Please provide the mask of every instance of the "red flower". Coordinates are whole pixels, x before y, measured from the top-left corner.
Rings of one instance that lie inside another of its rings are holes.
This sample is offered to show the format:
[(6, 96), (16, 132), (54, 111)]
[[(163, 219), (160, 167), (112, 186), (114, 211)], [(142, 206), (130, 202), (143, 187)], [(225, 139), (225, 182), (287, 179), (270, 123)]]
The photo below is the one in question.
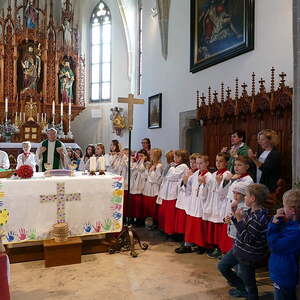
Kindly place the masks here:
[(28, 165), (24, 165), (22, 166), (16, 170), (17, 176), (24, 179), (27, 178), (31, 178), (33, 175), (33, 170), (31, 166)]

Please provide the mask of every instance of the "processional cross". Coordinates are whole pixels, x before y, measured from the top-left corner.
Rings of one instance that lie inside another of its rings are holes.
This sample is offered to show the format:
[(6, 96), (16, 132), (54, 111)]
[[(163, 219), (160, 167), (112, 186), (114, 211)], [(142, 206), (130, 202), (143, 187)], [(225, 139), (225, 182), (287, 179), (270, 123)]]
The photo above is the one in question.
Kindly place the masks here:
[(144, 99), (140, 99), (134, 98), (134, 95), (129, 93), (128, 98), (123, 98), (119, 97), (118, 100), (119, 103), (127, 103), (128, 105), (128, 127), (129, 131), (131, 131), (133, 127), (133, 116), (134, 104), (144, 104)]
[(128, 195), (130, 192), (130, 179), (131, 167), (130, 169), (131, 162), (130, 164), (131, 158), (131, 132), (133, 128), (133, 116), (134, 104), (144, 104), (144, 99), (140, 99), (134, 98), (134, 95), (129, 93), (128, 98), (123, 98), (119, 97), (118, 100), (119, 103), (127, 103), (128, 105), (128, 125), (127, 125), (129, 132), (129, 139), (128, 146), (129, 150), (128, 159)]
[(40, 201), (41, 203), (52, 202), (56, 202), (57, 206), (57, 223), (65, 223), (65, 202), (68, 201), (68, 202), (73, 201), (80, 201), (81, 199), (81, 195), (80, 193), (76, 193), (66, 194), (65, 191), (65, 183), (56, 183), (57, 193), (56, 195), (40, 195)]

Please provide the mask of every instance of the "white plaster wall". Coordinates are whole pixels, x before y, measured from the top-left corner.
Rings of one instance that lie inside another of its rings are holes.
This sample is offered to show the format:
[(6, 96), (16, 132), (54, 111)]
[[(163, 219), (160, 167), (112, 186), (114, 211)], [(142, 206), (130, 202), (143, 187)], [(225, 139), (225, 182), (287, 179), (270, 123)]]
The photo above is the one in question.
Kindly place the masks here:
[[(124, 29), (118, 6), (116, 0), (106, 0), (104, 1), (111, 10), (112, 20), (112, 102), (108, 103), (89, 104), (90, 93), (89, 86), (89, 23), (92, 11), (99, 2), (99, 0), (78, 0), (74, 2), (78, 5), (79, 17), (79, 26), (82, 36), (82, 51), (86, 59), (86, 95), (87, 107), (72, 123), (72, 130), (74, 134), (76, 142), (84, 149), (89, 143), (95, 143), (102, 142), (108, 149), (111, 139), (118, 138), (123, 146), (127, 146), (127, 136), (126, 134), (121, 138), (112, 133), (112, 129), (111, 122), (109, 118), (111, 108), (117, 105), (122, 106), (117, 103), (117, 98), (121, 96), (127, 96), (130, 91), (130, 81), (128, 75), (128, 59), (126, 41)], [(92, 119), (92, 110), (100, 110), (102, 117)]]
[[(168, 61), (164, 60), (161, 54), (161, 47), (158, 22), (157, 18), (151, 18), (151, 8), (155, 6), (155, 0), (143, 0), (143, 91), (141, 96), (145, 98), (145, 106), (137, 105), (134, 116), (133, 147), (139, 148), (141, 138), (150, 137), (153, 146), (160, 147), (165, 150), (177, 148), (179, 144), (179, 112), (195, 109), (196, 105), (196, 90), (206, 91), (209, 85), (218, 90), (222, 81), (233, 90), (234, 86), (234, 80), (237, 76), (241, 82), (245, 81), (250, 86), (252, 72), (257, 73), (257, 81), (263, 76), (268, 82), (270, 77), (270, 70), (273, 65), (278, 72), (286, 71), (288, 83), (292, 86), (293, 78), (292, 22), (292, 0), (263, 0), (255, 1), (255, 50), (209, 68), (194, 74), (189, 72), (190, 54), (190, 0), (171, 0), (169, 27), (169, 48)], [(162, 91), (163, 106), (162, 129), (147, 130), (147, 101), (148, 97)]]

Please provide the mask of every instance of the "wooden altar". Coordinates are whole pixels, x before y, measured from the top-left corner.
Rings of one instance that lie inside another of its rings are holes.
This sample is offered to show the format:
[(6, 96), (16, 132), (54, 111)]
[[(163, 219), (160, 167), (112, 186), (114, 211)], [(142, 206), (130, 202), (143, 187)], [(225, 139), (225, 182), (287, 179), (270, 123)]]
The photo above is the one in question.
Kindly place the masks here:
[(42, 139), (47, 127), (62, 123), (63, 131), (60, 139), (72, 142), (72, 134), (70, 134), (70, 122), (85, 108), (84, 91), (85, 63), (80, 53), (80, 46), (78, 27), (73, 25), (74, 11), (70, 0), (65, 0), (62, 11), (60, 24), (56, 24), (53, 15), (53, 0), (46, 0), (44, 7), (40, 7), (40, 0), (14, 0), (13, 8), (10, 0), (8, 0), (8, 8), (5, 15), (4, 8), (0, 15), (0, 119), (3, 124), (14, 124), (18, 129), (18, 133), (12, 136), (12, 142), (18, 142), (29, 140), (36, 143)]
[(280, 138), (280, 143), (277, 148), (282, 154), (282, 177), (290, 186), (292, 183), (292, 88), (286, 85), (285, 80), (286, 74), (282, 73), (279, 75), (281, 79), (278, 87), (275, 87), (275, 69), (271, 68), (270, 91), (266, 90), (265, 82), (262, 77), (259, 83), (258, 92), (256, 85), (256, 74), (252, 74), (251, 92), (247, 93), (247, 86), (244, 82), (241, 86), (242, 90), (240, 95), (240, 87), (238, 77), (236, 80), (234, 93), (228, 87), (226, 91), (224, 89), (224, 83), (221, 84), (221, 92), (219, 97), (216, 91), (212, 94), (211, 87), (208, 88), (208, 93), (207, 97), (202, 93), (197, 92), (197, 119), (202, 122), (203, 126), (204, 146), (204, 153), (209, 155), (210, 164), (214, 166), (216, 154), (225, 146), (230, 146), (230, 135), (235, 130), (244, 130), (246, 133), (246, 141), (250, 148), (257, 152), (261, 151), (257, 143), (257, 133), (263, 129), (272, 129), (276, 131)]

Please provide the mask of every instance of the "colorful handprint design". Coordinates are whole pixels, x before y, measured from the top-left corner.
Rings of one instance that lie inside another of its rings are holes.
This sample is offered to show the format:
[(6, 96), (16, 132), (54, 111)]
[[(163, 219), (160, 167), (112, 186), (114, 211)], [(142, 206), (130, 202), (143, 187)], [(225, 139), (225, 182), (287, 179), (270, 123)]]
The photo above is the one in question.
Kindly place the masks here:
[(16, 236), (17, 236), (15, 232), (11, 231), (7, 233), (6, 238), (8, 242), (13, 242), (15, 240)]
[(9, 218), (9, 211), (6, 209), (2, 209), (4, 210), (0, 210), (0, 226), (2, 226), (6, 224)]
[(18, 237), (20, 241), (22, 241), (26, 239), (27, 237), (26, 231), (25, 228), (20, 228), (19, 231)]
[(94, 227), (94, 224), (93, 227), (95, 232), (100, 232), (102, 228), (102, 223), (98, 221), (97, 221)]
[(108, 219), (105, 219), (104, 225), (103, 228), (105, 231), (109, 231), (111, 228), (112, 224), (112, 220)]
[(84, 227), (84, 231), (88, 233), (90, 233), (92, 229), (92, 226), (89, 222), (85, 224)]
[(121, 219), (122, 215), (120, 212), (116, 211), (113, 213), (113, 216), (116, 221), (117, 220)]

